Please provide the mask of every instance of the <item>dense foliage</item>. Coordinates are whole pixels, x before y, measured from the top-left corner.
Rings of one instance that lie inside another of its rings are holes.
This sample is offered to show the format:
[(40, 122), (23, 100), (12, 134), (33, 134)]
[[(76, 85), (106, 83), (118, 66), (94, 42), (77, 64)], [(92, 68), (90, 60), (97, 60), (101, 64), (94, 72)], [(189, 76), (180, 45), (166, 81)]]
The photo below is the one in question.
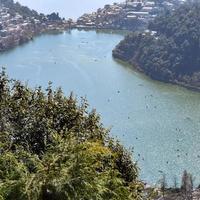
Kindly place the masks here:
[[(37, 19), (41, 21), (46, 21), (48, 20), (53, 21), (57, 20), (58, 21), (63, 20), (59, 17), (59, 13), (56, 13), (54, 12), (46, 16), (44, 14), (40, 13), (40, 14), (36, 11), (31, 9), (26, 6), (21, 5), (19, 2), (12, 0), (0, 0), (0, 4), (2, 4), (7, 8), (9, 8), (8, 12), (13, 16), (15, 16), (17, 12), (19, 14), (25, 18), (25, 19), (28, 18), (33, 17), (31, 18)], [(34, 24), (34, 21), (33, 22)]]
[(14, 0), (1, 0), (0, 3), (1, 4), (2, 4), (8, 8), (9, 8), (9, 11), (8, 11), (11, 15), (15, 16), (16, 13), (18, 13), (25, 18), (29, 17), (33, 17), (37, 19), (42, 18), (40, 17), (44, 17), (44, 15), (41, 15), (41, 16), (35, 11), (30, 9), (26, 6), (22, 6), (19, 2), (14, 2)]
[(200, 87), (200, 22), (200, 3), (191, 1), (190, 3), (187, 3), (175, 10), (167, 11), (149, 24), (149, 29), (156, 32), (144, 33), (134, 33), (127, 36), (116, 48), (113, 52), (114, 57), (127, 61), (138, 67), (140, 69), (153, 78), (165, 81), (177, 82), (197, 87)]
[(48, 20), (52, 21), (56, 21), (63, 20), (59, 17), (59, 13), (56, 13), (54, 12), (49, 15), (47, 15)]
[(72, 94), (68, 97), (64, 96), (61, 89), (53, 91), (50, 84), (45, 93), (40, 87), (32, 89), (18, 81), (9, 79), (3, 70), (0, 74), (0, 200), (44, 200), (65, 199), (100, 200), (113, 199), (126, 200), (131, 199), (135, 200), (144, 199), (142, 195), (143, 185), (138, 179), (138, 169), (135, 163), (132, 162), (130, 153), (123, 148), (120, 144), (109, 137), (108, 132), (101, 124), (99, 115), (94, 111), (88, 112), (88, 103), (84, 98), (80, 104)]

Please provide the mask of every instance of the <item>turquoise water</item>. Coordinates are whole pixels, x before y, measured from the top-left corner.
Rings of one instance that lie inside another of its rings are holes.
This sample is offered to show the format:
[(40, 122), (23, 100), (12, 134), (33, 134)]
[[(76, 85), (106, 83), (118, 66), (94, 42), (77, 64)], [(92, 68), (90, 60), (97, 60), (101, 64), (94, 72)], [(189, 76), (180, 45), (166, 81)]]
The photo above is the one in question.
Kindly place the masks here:
[(43, 35), (28, 43), (6, 53), (0, 55), (0, 66), (6, 66), (8, 72), (11, 77), (26, 81), (32, 86), (39, 85), (46, 87), (50, 79), (56, 88), (61, 85), (66, 95), (72, 91), (79, 96), (86, 96), (92, 108), (96, 108), (101, 115), (104, 124), (108, 127), (112, 127), (112, 135), (118, 138), (127, 147), (134, 147), (134, 158), (138, 163), (141, 169), (141, 178), (150, 183), (156, 183), (161, 176), (160, 170), (167, 174), (167, 178), (172, 180), (175, 175), (180, 176), (183, 170), (186, 169), (194, 174), (196, 178), (196, 182), (200, 183), (199, 169), (200, 163), (200, 99), (200, 93), (193, 92), (180, 87), (153, 81), (140, 74), (129, 67), (116, 62), (112, 58), (111, 52), (114, 47), (124, 36), (120, 34), (90, 31), (84, 31), (72, 30), (74, 31), (56, 35)]

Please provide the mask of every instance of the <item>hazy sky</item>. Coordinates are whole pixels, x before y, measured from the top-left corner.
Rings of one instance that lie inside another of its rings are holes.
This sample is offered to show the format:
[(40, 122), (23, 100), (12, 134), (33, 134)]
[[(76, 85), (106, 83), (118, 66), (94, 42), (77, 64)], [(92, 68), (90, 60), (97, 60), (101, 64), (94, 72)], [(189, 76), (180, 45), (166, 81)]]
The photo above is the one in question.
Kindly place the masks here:
[(91, 12), (96, 10), (97, 8), (102, 7), (106, 4), (111, 3), (122, 1), (124, 0), (15, 0), (17, 1), (24, 5), (28, 6), (33, 9), (37, 10), (38, 12), (49, 13), (54, 11), (59, 12), (62, 17), (68, 17), (75, 18), (81, 15), (86, 12)]

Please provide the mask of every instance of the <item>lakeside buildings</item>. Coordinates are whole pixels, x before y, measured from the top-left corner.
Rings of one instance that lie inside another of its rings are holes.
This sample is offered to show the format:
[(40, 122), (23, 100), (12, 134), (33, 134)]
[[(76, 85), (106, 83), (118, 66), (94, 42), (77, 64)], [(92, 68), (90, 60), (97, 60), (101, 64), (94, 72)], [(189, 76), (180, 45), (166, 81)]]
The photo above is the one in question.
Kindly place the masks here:
[(155, 0), (127, 0), (122, 3), (115, 3), (112, 5), (105, 5), (103, 9), (98, 9), (97, 11), (90, 14), (85, 14), (79, 18), (78, 17), (77, 24), (77, 28), (87, 28), (110, 29), (133, 30), (144, 29), (147, 25), (149, 21), (154, 19), (159, 13), (166, 9), (174, 9), (179, 5), (185, 2), (185, 0), (166, 0), (160, 1), (163, 3), (159, 3)]
[[(21, 6), (20, 4), (16, 4), (12, 1), (7, 1), (5, 6), (2, 0), (0, 2), (0, 51), (2, 51), (6, 50), (23, 43), (30, 40), (36, 35), (46, 32), (51, 31), (59, 31), (63, 30), (67, 28), (68, 24), (65, 20), (58, 19), (54, 20), (51, 20), (46, 16), (42, 14), (39, 15), (36, 11), (31, 10), (26, 7)], [(23, 15), (18, 12), (17, 13), (17, 9), (23, 13), (23, 12), (27, 15)], [(27, 14), (32, 13), (29, 15)]]
[(153, 19), (161, 12), (165, 9), (173, 9), (179, 5), (185, 2), (185, 0), (162, 0), (162, 3), (158, 3), (158, 1), (154, 0), (127, 0), (122, 3), (115, 3), (112, 5), (105, 5), (103, 9), (99, 8), (97, 11), (90, 14), (85, 14), (79, 18), (75, 24), (72, 20), (66, 20), (59, 18), (58, 14), (54, 13), (50, 15), (39, 14), (35, 11), (16, 3), (12, 0), (0, 0), (0, 51), (6, 50), (30, 40), (36, 35), (46, 32), (53, 31), (61, 31), (65, 30), (70, 27), (83, 28), (106, 29), (134, 30), (142, 30), (146, 29), (148, 22)]

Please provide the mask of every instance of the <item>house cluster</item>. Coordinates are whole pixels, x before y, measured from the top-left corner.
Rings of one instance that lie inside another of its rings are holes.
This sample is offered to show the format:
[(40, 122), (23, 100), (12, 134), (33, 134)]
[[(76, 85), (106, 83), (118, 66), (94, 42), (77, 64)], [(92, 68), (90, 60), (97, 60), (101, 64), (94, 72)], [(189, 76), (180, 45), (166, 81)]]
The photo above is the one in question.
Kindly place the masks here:
[(3, 50), (9, 49), (20, 44), (30, 40), (36, 35), (40, 34), (40, 33), (49, 31), (53, 31), (58, 30), (56, 31), (64, 30), (67, 26), (67, 22), (63, 21), (64, 20), (56, 21), (49, 21), (47, 17), (43, 15), (43, 18), (39, 19), (39, 17), (35, 17), (31, 16), (29, 17), (25, 17), (16, 12), (10, 12), (10, 8), (5, 7), (4, 5), (0, 3), (0, 51), (5, 51)]
[(100, 28), (113, 29), (118, 29), (133, 30), (144, 29), (150, 20), (154, 19), (163, 9), (172, 9), (185, 1), (186, 0), (165, 0), (161, 1), (151, 0), (127, 0), (122, 3), (115, 3), (112, 5), (105, 5), (103, 9), (98, 9), (97, 11), (90, 14), (85, 14), (79, 18), (78, 17), (77, 24), (77, 28), (97, 28), (102, 29)]

